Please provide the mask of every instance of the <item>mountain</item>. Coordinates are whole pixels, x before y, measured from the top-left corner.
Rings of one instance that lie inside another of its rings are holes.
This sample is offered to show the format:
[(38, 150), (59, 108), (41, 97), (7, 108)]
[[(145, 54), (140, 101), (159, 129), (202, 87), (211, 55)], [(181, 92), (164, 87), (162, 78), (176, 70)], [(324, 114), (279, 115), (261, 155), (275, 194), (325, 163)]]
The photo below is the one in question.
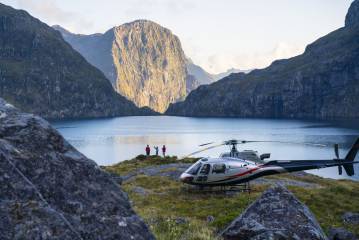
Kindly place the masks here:
[(112, 48), (114, 37), (114, 33), (112, 29), (103, 34), (98, 33), (89, 35), (78, 34), (74, 34), (65, 29), (58, 25), (52, 26), (52, 27), (60, 32), (65, 40), (89, 62), (103, 72), (104, 74), (110, 81), (115, 88), (116, 84), (116, 79), (117, 77), (116, 73), (116, 69), (113, 62), (112, 53)]
[(204, 85), (212, 83), (215, 81), (214, 77), (210, 73), (206, 72), (203, 68), (193, 63), (193, 62), (191, 59), (187, 58), (187, 63), (186, 63), (188, 74), (192, 76), (197, 80), (199, 86), (200, 85)]
[(212, 78), (215, 80), (213, 81), (217, 81), (230, 75), (230, 74), (237, 73), (248, 73), (252, 70), (242, 70), (234, 68), (231, 68), (226, 71), (221, 73), (220, 73), (212, 75)]
[(0, 98), (0, 229), (0, 239), (5, 240), (35, 239), (52, 240), (58, 239), (71, 240), (117, 239), (122, 240), (132, 239), (145, 240), (154, 238), (150, 231), (141, 218), (136, 214), (132, 208), (127, 195), (108, 173), (104, 172), (95, 162), (87, 158), (72, 146), (46, 121), (32, 114), (22, 113)]
[(115, 89), (121, 94), (136, 103), (137, 106), (148, 106), (153, 109), (160, 112), (164, 112), (167, 108), (169, 104), (184, 99), (187, 93), (198, 86), (196, 79), (187, 73), (186, 64), (186, 58), (181, 46), (180, 40), (169, 30), (151, 21), (143, 20), (138, 20), (133, 22), (127, 23), (113, 28), (102, 34), (83, 35), (73, 34), (59, 26), (54, 26), (54, 28), (60, 31), (66, 41), (67, 41), (92, 64), (101, 70), (110, 80)]
[(47, 118), (69, 118), (102, 117), (124, 115), (142, 115), (151, 111), (138, 109), (135, 105), (115, 92), (109, 82), (102, 73), (90, 64), (62, 38), (61, 34), (24, 11), (14, 9), (0, 3), (0, 46), (1, 50), (0, 57), (0, 96), (9, 102), (25, 111), (35, 113)]
[(247, 74), (239, 73), (231, 75), (210, 85), (199, 87), (188, 95), (185, 101), (171, 105), (165, 114), (172, 115), (192, 116), (255, 117), (296, 118), (313, 118), (322, 119), (345, 118), (359, 119), (359, 106), (357, 102), (359, 94), (359, 9), (359, 0), (355, 0), (352, 4), (347, 15), (344, 27), (330, 33), (307, 46), (303, 54), (289, 59), (274, 61), (269, 67), (259, 70), (254, 70)]
[(206, 71), (201, 67), (193, 63), (192, 59), (187, 58), (187, 68), (188, 74), (194, 76), (194, 77), (198, 83), (198, 85), (196, 88), (201, 85), (205, 85), (210, 84), (223, 78), (228, 76), (233, 73), (240, 73), (240, 72), (244, 73), (248, 73), (252, 70), (243, 70), (232, 68), (227, 70), (227, 71), (216, 74), (211, 74)]

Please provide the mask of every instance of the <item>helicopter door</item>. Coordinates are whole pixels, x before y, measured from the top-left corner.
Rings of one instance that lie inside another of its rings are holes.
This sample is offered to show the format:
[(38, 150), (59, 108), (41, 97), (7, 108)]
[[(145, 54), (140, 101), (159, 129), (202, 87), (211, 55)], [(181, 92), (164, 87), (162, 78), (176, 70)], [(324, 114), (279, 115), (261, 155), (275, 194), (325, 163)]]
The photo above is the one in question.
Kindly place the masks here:
[(226, 176), (227, 172), (227, 168), (226, 164), (222, 163), (215, 163), (217, 164), (213, 164), (211, 173), (209, 177), (209, 181), (216, 181), (223, 180)]
[(204, 164), (201, 169), (199, 173), (199, 177), (198, 175), (197, 180), (199, 182), (206, 182), (208, 178), (208, 174), (209, 174), (211, 169), (211, 165), (209, 164)]

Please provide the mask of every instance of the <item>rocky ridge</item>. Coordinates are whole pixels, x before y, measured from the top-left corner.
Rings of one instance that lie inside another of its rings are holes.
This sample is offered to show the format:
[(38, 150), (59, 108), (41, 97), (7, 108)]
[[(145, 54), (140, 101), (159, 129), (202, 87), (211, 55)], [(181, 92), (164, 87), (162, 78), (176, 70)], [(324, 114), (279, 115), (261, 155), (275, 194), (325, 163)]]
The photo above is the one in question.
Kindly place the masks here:
[(254, 70), (247, 74), (239, 73), (231, 75), (219, 81), (207, 86), (201, 86), (189, 94), (185, 101), (170, 105), (165, 114), (172, 115), (206, 117), (210, 116), (221, 117), (259, 117), (282, 118), (309, 118), (326, 119), (349, 118), (355, 119), (359, 117), (359, 107), (356, 103), (359, 95), (359, 46), (358, 7), (359, 1), (357, 0), (352, 3), (346, 18), (346, 26), (328, 34), (308, 46), (303, 54), (289, 59), (275, 61), (267, 68), (259, 70)]
[(0, 96), (12, 104), (27, 112), (35, 113), (47, 118), (69, 118), (102, 117), (126, 115), (137, 115), (150, 114), (151, 111), (138, 109), (135, 105), (115, 92), (109, 82), (101, 72), (87, 62), (78, 52), (74, 51), (70, 45), (63, 40), (61, 34), (24, 11), (14, 9), (0, 3)]
[(62, 136), (44, 120), (31, 114), (22, 113), (0, 98), (0, 235), (0, 239), (8, 240), (25, 239), (143, 239), (155, 239), (144, 223), (135, 213), (132, 209), (127, 196), (112, 179), (109, 174), (100, 169), (97, 164), (80, 153), (64, 140)]

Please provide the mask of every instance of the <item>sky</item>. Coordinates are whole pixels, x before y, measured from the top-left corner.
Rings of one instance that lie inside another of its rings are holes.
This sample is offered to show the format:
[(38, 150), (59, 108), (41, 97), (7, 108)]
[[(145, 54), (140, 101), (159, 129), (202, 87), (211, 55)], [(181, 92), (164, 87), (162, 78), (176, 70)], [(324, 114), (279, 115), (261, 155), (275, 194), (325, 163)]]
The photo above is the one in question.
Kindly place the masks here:
[(263, 68), (269, 65), (273, 60), (291, 57), (302, 53), (307, 45), (334, 30), (344, 26), (344, 19), (352, 0), (211, 0), (72, 0), (2, 0), (1, 2), (19, 9), (24, 9), (37, 18), (49, 25), (58, 24), (74, 33), (90, 34), (99, 32), (101, 33), (115, 26), (138, 19), (146, 19), (151, 20), (171, 30), (181, 41), (182, 46), (187, 57), (210, 73), (217, 73), (225, 71), (230, 68), (244, 69)]

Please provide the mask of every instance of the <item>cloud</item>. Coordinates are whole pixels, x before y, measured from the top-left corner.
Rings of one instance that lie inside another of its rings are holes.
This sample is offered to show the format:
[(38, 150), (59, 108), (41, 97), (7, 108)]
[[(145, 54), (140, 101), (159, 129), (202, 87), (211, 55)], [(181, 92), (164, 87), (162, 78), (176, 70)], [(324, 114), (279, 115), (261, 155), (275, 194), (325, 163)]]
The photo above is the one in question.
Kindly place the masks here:
[(305, 46), (295, 44), (291, 44), (286, 42), (281, 42), (276, 44), (272, 49), (266, 52), (240, 53), (218, 53), (210, 55), (201, 54), (202, 52), (195, 48), (188, 48), (191, 50), (186, 54), (197, 64), (201, 66), (209, 72), (212, 73), (218, 73), (223, 72), (231, 68), (235, 68), (243, 70), (258, 68), (264, 68), (270, 65), (274, 60), (283, 59), (289, 58), (300, 54), (304, 52)]
[(57, 6), (56, 2), (53, 0), (41, 1), (43, 0), (17, 0), (17, 4), (19, 8), (24, 9), (34, 16), (45, 22), (50, 25), (59, 24), (68, 29), (72, 31), (77, 32), (81, 31), (82, 29), (86, 29), (93, 28), (93, 22), (90, 21), (79, 15), (72, 12), (66, 11)]
[(179, 14), (188, 10), (195, 7), (195, 2), (188, 0), (180, 0), (182, 1), (174, 0), (133, 0), (123, 3), (121, 7), (125, 7), (125, 11), (126, 15), (133, 16), (148, 16), (154, 14), (156, 15), (157, 13), (162, 11), (164, 12), (168, 12), (172, 14)]

